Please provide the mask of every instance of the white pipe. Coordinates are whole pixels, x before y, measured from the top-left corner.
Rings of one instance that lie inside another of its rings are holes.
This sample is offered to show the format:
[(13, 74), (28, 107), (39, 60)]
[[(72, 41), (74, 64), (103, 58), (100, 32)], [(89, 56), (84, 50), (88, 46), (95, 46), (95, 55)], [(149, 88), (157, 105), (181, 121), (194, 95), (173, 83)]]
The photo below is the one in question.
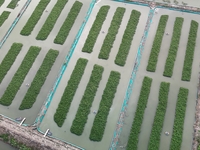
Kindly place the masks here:
[(21, 122), (20, 125), (21, 126), (26, 119), (25, 117)]
[(49, 131), (49, 129), (47, 129), (43, 137), (45, 137)]

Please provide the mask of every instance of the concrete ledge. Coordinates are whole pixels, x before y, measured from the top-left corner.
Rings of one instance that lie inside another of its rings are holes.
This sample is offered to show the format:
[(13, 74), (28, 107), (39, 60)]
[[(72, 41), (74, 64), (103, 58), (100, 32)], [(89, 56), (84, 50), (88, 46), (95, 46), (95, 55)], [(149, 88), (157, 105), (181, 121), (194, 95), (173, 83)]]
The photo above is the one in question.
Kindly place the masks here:
[(42, 134), (38, 133), (38, 131), (36, 130), (32, 130), (36, 127), (28, 126), (30, 127), (18, 126), (20, 125), (12, 121), (1, 116), (0, 117), (0, 135), (4, 134), (8, 134), (10, 138), (11, 137), (13, 137), (15, 139), (20, 143), (22, 143), (28, 147), (31, 147), (32, 149), (41, 150), (79, 150), (79, 149), (65, 143), (54, 139), (46, 136), (45, 139)]

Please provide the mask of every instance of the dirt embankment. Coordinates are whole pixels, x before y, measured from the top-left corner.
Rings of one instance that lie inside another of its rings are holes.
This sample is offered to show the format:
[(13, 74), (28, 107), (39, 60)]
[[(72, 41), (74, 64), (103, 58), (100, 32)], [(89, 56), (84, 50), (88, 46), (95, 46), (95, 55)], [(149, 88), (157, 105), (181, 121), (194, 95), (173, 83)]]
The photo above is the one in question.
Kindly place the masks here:
[(22, 143), (28, 147), (30, 147), (35, 150), (79, 150), (79, 149), (65, 143), (51, 138), (46, 136), (47, 137), (45, 137), (36, 130), (32, 130), (34, 129), (34, 127), (30, 127), (18, 126), (20, 125), (16, 123), (5, 118), (1, 116), (0, 117), (0, 135), (4, 135), (6, 134), (11, 137), (18, 141), (16, 142)]

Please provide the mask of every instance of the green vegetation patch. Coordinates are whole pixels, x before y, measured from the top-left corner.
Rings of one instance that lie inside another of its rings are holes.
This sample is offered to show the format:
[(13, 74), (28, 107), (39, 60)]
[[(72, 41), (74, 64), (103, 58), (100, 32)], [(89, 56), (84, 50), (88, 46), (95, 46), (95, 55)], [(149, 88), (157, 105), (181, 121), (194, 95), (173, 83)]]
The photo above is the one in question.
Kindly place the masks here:
[(137, 27), (141, 13), (135, 10), (132, 10), (128, 23), (124, 32), (124, 33), (121, 44), (120, 43), (120, 47), (117, 55), (115, 59), (115, 63), (120, 66), (124, 66), (126, 62), (127, 57), (130, 49), (133, 38), (134, 35), (137, 28)]
[(57, 109), (56, 108), (56, 113), (54, 115), (54, 120), (60, 128), (62, 126), (66, 118), (66, 116), (68, 112), (72, 101), (77, 89), (83, 75), (87, 64), (88, 60), (81, 58), (77, 61), (77, 62), (75, 67), (71, 75), (67, 85), (63, 94), (60, 102)]
[(5, 21), (9, 16), (11, 12), (5, 11), (1, 14), (0, 19), (0, 28), (2, 26)]
[(59, 32), (54, 40), (54, 43), (63, 45), (67, 37), (68, 36), (71, 29), (81, 9), (83, 4), (80, 2), (76, 1), (73, 5), (66, 19), (65, 20), (65, 21), (59, 31)]
[(181, 87), (179, 91), (178, 98), (176, 106), (175, 118), (174, 123), (172, 136), (170, 146), (170, 150), (177, 150), (181, 149), (182, 138), (184, 127), (183, 129), (184, 125), (185, 115), (187, 105), (187, 101), (189, 90)]
[(19, 110), (30, 109), (35, 102), (38, 95), (39, 94), (42, 87), (46, 79), (46, 78), (50, 71), (59, 53), (59, 51), (51, 49), (50, 49), (46, 55), (45, 59), (44, 59), (42, 64), (34, 78), (31, 84), (31, 85), (28, 90), (19, 108)]
[(0, 84), (4, 78), (11, 67), (15, 61), (16, 58), (21, 50), (21, 49), (23, 45), (20, 43), (13, 43), (10, 49), (4, 58), (0, 65)]
[(30, 35), (34, 28), (36, 24), (37, 24), (43, 13), (48, 4), (49, 4), (50, 0), (40, 0), (39, 4), (37, 6), (32, 14), (28, 20), (26, 24), (21, 31), (20, 34), (26, 36)]
[(129, 138), (127, 146), (127, 150), (136, 150), (138, 149), (137, 145), (138, 145), (139, 136), (141, 128), (141, 127), (143, 120), (145, 110), (147, 105), (148, 99), (150, 92), (152, 81), (152, 79), (148, 77), (144, 77), (142, 87), (140, 92), (140, 96), (137, 104), (137, 108), (135, 114), (134, 120), (132, 126)]
[(194, 52), (196, 44), (196, 40), (198, 27), (198, 22), (192, 20), (191, 23), (189, 35), (188, 40), (186, 52), (185, 57), (183, 69), (182, 74), (182, 80), (185, 81), (190, 81), (192, 70), (192, 66), (193, 62)]
[(103, 24), (105, 20), (107, 15), (110, 8), (110, 6), (102, 6), (99, 11), (93, 24), (90, 30), (89, 35), (88, 35), (85, 43), (82, 49), (82, 53), (83, 52), (91, 53), (93, 51), (93, 47), (94, 47), (96, 41), (101, 29)]
[(168, 15), (162, 15), (160, 19), (156, 34), (154, 40), (150, 55), (147, 68), (146, 69), (146, 70), (151, 72), (155, 72), (158, 59), (158, 57), (160, 50), (162, 41), (166, 26), (168, 19)]
[(104, 68), (102, 66), (94, 65), (94, 67), (88, 83), (84, 94), (83, 96), (80, 104), (75, 118), (73, 122), (70, 131), (71, 129), (71, 132), (77, 135), (81, 135), (82, 134), (86, 123), (88, 118), (88, 114), (90, 113), (90, 109), (92, 105), (94, 99), (100, 82), (102, 78), (102, 74), (104, 70)]
[(174, 64), (176, 59), (177, 51), (178, 51), (179, 43), (181, 35), (181, 31), (184, 19), (180, 17), (177, 17), (175, 21), (174, 27), (173, 30), (173, 35), (171, 41), (170, 47), (167, 59), (166, 58), (165, 69), (163, 75), (169, 77), (171, 77), (173, 73)]
[(107, 121), (107, 118), (109, 114), (110, 108), (112, 105), (113, 100), (115, 96), (120, 79), (120, 73), (118, 72), (112, 71), (110, 74), (109, 78), (103, 93), (102, 98), (100, 103), (99, 108), (94, 120), (90, 135), (90, 140), (95, 141), (101, 141), (103, 137), (103, 136)]
[(12, 1), (8, 4), (7, 8), (14, 9), (16, 8), (14, 7), (16, 7), (19, 0), (10, 0)]
[(45, 22), (38, 34), (36, 38), (38, 40), (46, 40), (48, 36), (52, 30), (57, 20), (63, 9), (68, 1), (69, 0), (58, 0), (54, 7), (53, 8), (51, 12)]
[(40, 47), (32, 46), (31, 46), (28, 52), (24, 58), (20, 66), (15, 74), (3, 95), (1, 99), (0, 100), (0, 104), (7, 106), (9, 106), (12, 102), (15, 97), (15, 96), (17, 93), (25, 78), (33, 64), (41, 49)]
[(110, 26), (107, 34), (105, 38), (99, 54), (98, 58), (103, 59), (108, 59), (109, 57), (109, 55), (117, 34), (118, 32), (118, 30), (121, 24), (122, 20), (123, 17), (125, 12), (125, 8), (119, 7), (118, 7), (114, 15)]
[(0, 0), (0, 8), (2, 6), (5, 1), (6, 0)]
[(160, 89), (159, 93), (158, 104), (156, 112), (154, 119), (154, 121), (151, 132), (150, 137), (149, 143), (148, 146), (148, 150), (158, 150), (159, 148), (160, 142), (160, 138), (163, 126), (166, 110), (167, 108), (168, 96), (170, 84), (165, 82), (162, 82), (160, 85)]

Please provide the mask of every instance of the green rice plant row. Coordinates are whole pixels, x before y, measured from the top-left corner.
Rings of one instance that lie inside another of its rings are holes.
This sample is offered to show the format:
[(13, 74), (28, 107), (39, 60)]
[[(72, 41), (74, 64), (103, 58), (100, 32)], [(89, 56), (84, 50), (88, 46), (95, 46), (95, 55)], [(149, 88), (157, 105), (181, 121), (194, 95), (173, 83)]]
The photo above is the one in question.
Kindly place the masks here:
[(24, 58), (21, 64), (8, 86), (1, 99), (0, 100), (0, 104), (7, 106), (9, 106), (12, 102), (15, 97), (15, 96), (20, 88), (25, 78), (33, 64), (41, 49), (40, 47), (32, 46), (31, 46), (28, 52)]
[(5, 1), (6, 0), (0, 0), (0, 8), (2, 6)]
[(109, 78), (103, 93), (99, 107), (99, 108), (94, 120), (90, 135), (90, 140), (95, 141), (101, 141), (103, 137), (107, 121), (107, 120), (111, 106), (112, 106), (113, 100), (115, 96), (120, 79), (120, 73), (115, 71), (111, 71)]
[(43, 13), (50, 1), (51, 0), (40, 0), (39, 4), (36, 7), (32, 14), (23, 28), (20, 33), (22, 35), (27, 36), (31, 34), (34, 28), (40, 19)]
[(173, 30), (173, 35), (171, 41), (170, 47), (167, 59), (166, 60), (165, 67), (165, 71), (164, 69), (163, 75), (167, 77), (171, 77), (173, 73), (174, 65), (175, 62), (178, 49), (181, 35), (181, 31), (184, 19), (180, 17), (177, 17), (175, 21), (175, 22)]
[(16, 7), (19, 0), (10, 0), (12, 1), (8, 4), (7, 8), (14, 9), (16, 8), (14, 7)]
[(108, 32), (105, 38), (99, 54), (98, 58), (102, 59), (106, 59), (106, 61), (109, 57), (109, 55), (117, 34), (121, 24), (122, 20), (123, 17), (125, 12), (125, 8), (120, 7), (119, 6), (116, 10), (112, 20), (110, 26), (108, 30)]
[(67, 38), (72, 27), (81, 9), (83, 4), (80, 2), (76, 1), (73, 5), (66, 19), (65, 20), (65, 21), (59, 31), (59, 32), (54, 40), (54, 43), (63, 45), (66, 39)]
[(5, 11), (1, 14), (0, 19), (0, 28), (9, 16), (11, 12)]
[(159, 100), (158, 103), (156, 113), (154, 118), (154, 122), (153, 123), (151, 132), (148, 146), (148, 150), (158, 150), (159, 148), (160, 142), (160, 138), (163, 126), (165, 115), (167, 107), (168, 100), (168, 96), (170, 84), (165, 82), (163, 82), (160, 84), (160, 88), (158, 100)]
[(87, 59), (80, 58), (77, 62), (75, 67), (71, 75), (67, 85), (65, 89), (60, 102), (57, 109), (56, 108), (56, 113), (54, 115), (54, 120), (59, 127), (63, 127), (62, 126), (65, 120), (70, 107), (72, 101), (77, 89), (83, 75), (88, 61)]
[(156, 34), (154, 40), (150, 55), (148, 62), (148, 66), (147, 66), (146, 70), (151, 72), (155, 72), (157, 64), (159, 52), (160, 52), (161, 45), (162, 41), (166, 26), (168, 19), (168, 15), (162, 15), (160, 19)]
[(102, 78), (102, 74), (104, 70), (104, 68), (103, 67), (98, 65), (94, 65), (94, 67), (85, 91), (80, 104), (74, 120), (73, 121), (70, 131), (75, 134), (77, 135), (81, 135), (82, 134), (90, 112), (90, 109), (92, 105), (94, 99), (100, 82)]
[(142, 87), (140, 93), (139, 99), (137, 104), (137, 108), (135, 114), (134, 120), (132, 126), (128, 141), (127, 146), (127, 150), (137, 150), (138, 148), (138, 144), (139, 136), (143, 120), (144, 114), (147, 104), (150, 92), (152, 81), (152, 79), (148, 77), (144, 77)]
[(193, 20), (192, 19), (191, 23), (189, 35), (187, 45), (186, 52), (185, 56), (183, 69), (182, 72), (182, 80), (185, 81), (190, 81), (192, 71), (192, 67), (194, 54), (196, 44), (196, 40), (198, 27), (198, 22), (197, 22)]
[(50, 49), (46, 55), (46, 56), (43, 61), (42, 64), (36, 74), (31, 84), (31, 85), (28, 90), (19, 108), (21, 110), (28, 109), (32, 107), (35, 102), (38, 95), (39, 94), (42, 87), (47, 77), (59, 53), (59, 51), (51, 49)]
[(96, 41), (101, 29), (103, 24), (105, 20), (107, 15), (110, 8), (110, 6), (102, 6), (99, 11), (93, 24), (90, 30), (89, 35), (88, 35), (85, 43), (82, 49), (82, 53), (83, 52), (91, 53), (93, 51), (93, 47), (94, 47)]
[(23, 45), (24, 44), (18, 43), (13, 43), (10, 49), (2, 61), (0, 65), (0, 85), (2, 81), (11, 67), (15, 61), (16, 58), (21, 50), (21, 49)]
[(134, 34), (135, 34), (139, 20), (141, 13), (139, 12), (140, 11), (132, 10), (128, 23), (124, 32), (124, 33), (120, 46), (119, 50), (115, 59), (115, 64), (116, 64), (120, 66), (124, 66), (126, 62), (127, 57), (130, 49)]
[(54, 7), (53, 8), (51, 12), (45, 22), (38, 34), (36, 38), (38, 40), (46, 40), (53, 28), (57, 20), (63, 9), (68, 1), (69, 0), (58, 0)]
[(170, 145), (170, 150), (179, 150), (181, 149), (182, 137), (184, 128), (185, 112), (186, 114), (187, 101), (189, 90), (181, 87), (179, 91), (178, 98), (176, 105), (175, 118), (173, 127), (173, 131)]

